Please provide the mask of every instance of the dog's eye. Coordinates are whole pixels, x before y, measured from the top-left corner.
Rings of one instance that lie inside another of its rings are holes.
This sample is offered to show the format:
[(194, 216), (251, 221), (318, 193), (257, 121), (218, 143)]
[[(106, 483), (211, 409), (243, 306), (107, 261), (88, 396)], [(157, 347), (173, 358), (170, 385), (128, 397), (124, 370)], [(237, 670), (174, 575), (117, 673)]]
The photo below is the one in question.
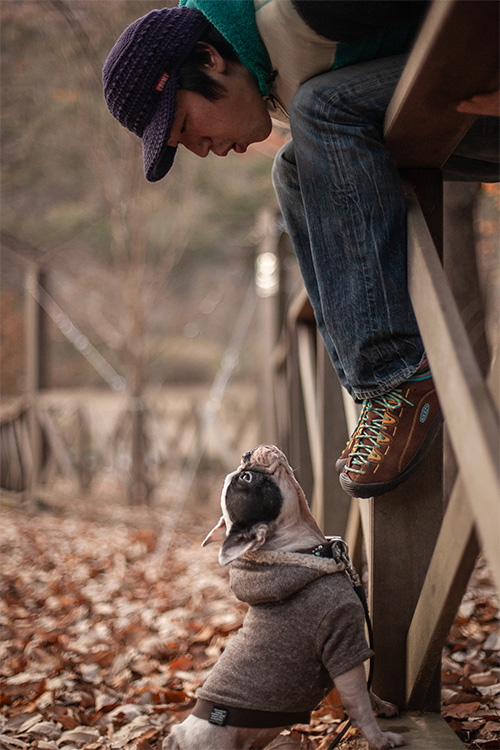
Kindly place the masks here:
[(252, 476), (250, 472), (244, 472), (240, 475), (240, 479), (245, 482), (247, 483), (251, 483), (252, 481)]

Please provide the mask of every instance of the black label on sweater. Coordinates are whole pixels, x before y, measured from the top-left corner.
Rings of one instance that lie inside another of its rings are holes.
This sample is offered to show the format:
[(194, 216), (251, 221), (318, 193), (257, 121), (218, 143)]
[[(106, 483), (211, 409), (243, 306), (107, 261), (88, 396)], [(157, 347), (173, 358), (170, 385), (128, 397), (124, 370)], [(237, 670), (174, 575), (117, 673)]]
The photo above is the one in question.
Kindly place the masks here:
[(214, 724), (220, 726), (225, 726), (228, 716), (228, 710), (223, 708), (214, 706), (211, 711), (208, 719), (209, 723)]

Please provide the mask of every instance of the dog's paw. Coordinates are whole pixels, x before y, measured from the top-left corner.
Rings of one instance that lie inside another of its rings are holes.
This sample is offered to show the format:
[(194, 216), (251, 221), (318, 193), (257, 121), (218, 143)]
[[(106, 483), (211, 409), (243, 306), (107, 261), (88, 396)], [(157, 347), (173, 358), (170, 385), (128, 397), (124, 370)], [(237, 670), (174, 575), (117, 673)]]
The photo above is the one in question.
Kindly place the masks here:
[(385, 701), (380, 698), (371, 691), (370, 692), (370, 699), (373, 710), (376, 716), (391, 717), (396, 716), (399, 712), (397, 706), (387, 701)]
[(401, 747), (406, 744), (404, 738), (400, 735), (396, 733), (390, 732), (383, 732), (379, 742), (378, 740), (375, 744), (369, 744), (369, 750), (389, 750), (390, 748)]

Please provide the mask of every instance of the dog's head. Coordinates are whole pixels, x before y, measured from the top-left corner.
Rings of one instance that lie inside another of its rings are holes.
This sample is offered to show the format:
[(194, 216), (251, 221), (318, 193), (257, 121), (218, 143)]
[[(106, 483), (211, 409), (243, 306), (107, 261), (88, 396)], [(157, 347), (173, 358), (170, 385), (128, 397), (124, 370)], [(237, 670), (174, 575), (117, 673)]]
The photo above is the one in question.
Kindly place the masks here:
[(238, 468), (226, 477), (221, 497), (222, 517), (204, 540), (203, 545), (208, 544), (219, 529), (225, 529), (226, 535), (219, 554), (220, 563), (225, 565), (248, 552), (256, 550), (266, 545), (271, 549), (273, 540), (279, 538), (279, 549), (286, 549), (287, 535), (292, 542), (293, 532), (299, 525), (305, 525), (316, 532), (321, 533), (309, 510), (304, 494), (284, 454), (274, 446), (262, 445), (243, 455), (242, 460)]

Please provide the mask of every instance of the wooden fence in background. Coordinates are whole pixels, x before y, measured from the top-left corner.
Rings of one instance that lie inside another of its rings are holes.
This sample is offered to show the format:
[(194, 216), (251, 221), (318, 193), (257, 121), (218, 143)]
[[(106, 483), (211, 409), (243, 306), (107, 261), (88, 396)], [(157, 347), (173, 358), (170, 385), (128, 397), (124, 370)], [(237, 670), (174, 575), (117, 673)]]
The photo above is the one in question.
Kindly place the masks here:
[[(141, 499), (129, 492), (133, 479), (132, 433), (133, 418), (128, 397), (123, 394), (84, 390), (40, 391), (34, 403), (25, 398), (14, 399), (0, 410), (0, 489), (18, 499), (51, 501), (64, 494), (68, 499), (102, 492), (105, 485), (111, 492), (128, 498), (134, 505)], [(224, 402), (207, 424), (207, 408), (210, 386), (174, 386), (150, 393), (145, 392), (143, 407), (144, 477), (147, 484), (146, 498), (154, 494), (154, 502), (167, 506), (179, 490), (179, 478), (192, 468), (194, 474), (201, 467), (202, 473), (209, 467), (219, 485), (225, 472), (233, 469), (243, 452), (258, 441), (259, 423), (256, 384), (234, 383), (227, 388)]]

